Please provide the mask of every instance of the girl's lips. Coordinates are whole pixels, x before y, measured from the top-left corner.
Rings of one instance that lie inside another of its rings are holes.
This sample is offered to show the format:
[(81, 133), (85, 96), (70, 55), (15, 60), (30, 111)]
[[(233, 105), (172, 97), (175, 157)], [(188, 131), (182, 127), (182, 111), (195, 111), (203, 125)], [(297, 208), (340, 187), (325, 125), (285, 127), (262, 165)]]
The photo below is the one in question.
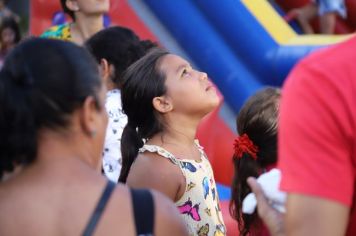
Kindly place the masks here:
[(205, 90), (206, 91), (208, 91), (212, 89), (213, 87), (214, 89), (214, 86), (210, 84), (210, 86), (209, 84)]

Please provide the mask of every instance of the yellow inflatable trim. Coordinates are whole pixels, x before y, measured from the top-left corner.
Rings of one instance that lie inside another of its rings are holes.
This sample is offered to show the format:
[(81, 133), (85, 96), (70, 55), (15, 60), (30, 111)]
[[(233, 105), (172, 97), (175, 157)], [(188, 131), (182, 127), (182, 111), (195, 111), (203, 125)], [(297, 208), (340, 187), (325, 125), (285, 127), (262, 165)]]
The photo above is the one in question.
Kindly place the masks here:
[(285, 21), (266, 0), (240, 0), (244, 5), (265, 29), (269, 34), (278, 44), (283, 45), (325, 45), (337, 43), (343, 41), (352, 35), (298, 35)]

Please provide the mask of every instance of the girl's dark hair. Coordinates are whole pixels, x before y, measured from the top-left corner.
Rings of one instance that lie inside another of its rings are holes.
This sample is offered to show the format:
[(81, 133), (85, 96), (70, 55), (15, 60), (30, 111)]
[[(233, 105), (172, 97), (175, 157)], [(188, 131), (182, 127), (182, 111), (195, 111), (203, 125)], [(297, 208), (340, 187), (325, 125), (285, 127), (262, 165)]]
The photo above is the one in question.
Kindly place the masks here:
[(72, 19), (74, 22), (75, 20), (75, 16), (74, 12), (67, 7), (66, 2), (68, 0), (60, 0), (61, 5), (64, 12), (68, 14)]
[(113, 65), (115, 69), (114, 74), (111, 79), (115, 83), (118, 88), (122, 88), (122, 80), (124, 71), (133, 63), (146, 54), (148, 50), (149, 50), (157, 45), (150, 41), (141, 41), (137, 35), (131, 30), (127, 28), (117, 26), (115, 27), (111, 27), (100, 31), (91, 37), (85, 44), (86, 47), (92, 54), (96, 59), (99, 64), (102, 59), (106, 59), (108, 63)]
[(0, 179), (4, 172), (12, 172), (15, 166), (29, 164), (35, 160), (37, 153), (39, 130), (45, 129), (60, 130), (68, 127), (72, 113), (79, 108), (88, 96), (93, 96), (99, 109), (101, 109), (97, 95), (101, 86), (101, 82), (95, 61), (86, 50), (71, 43), (55, 40), (37, 38), (28, 40), (15, 47), (8, 56), (0, 73)]
[(151, 50), (151, 51), (128, 68), (124, 76), (122, 94), (121, 94), (123, 110), (128, 118), (128, 123), (124, 128), (121, 141), (122, 165), (119, 181), (125, 183), (131, 166), (137, 156), (139, 148), (143, 146), (143, 139), (148, 139), (159, 132), (163, 130), (163, 124), (152, 104), (153, 98), (164, 95), (166, 92), (165, 81), (166, 80), (165, 75), (159, 68), (160, 64), (160, 59), (164, 56), (168, 54), (168, 52), (162, 49), (157, 48)]
[[(6, 17), (2, 22), (0, 28), (0, 35), (6, 28), (10, 28), (15, 34), (15, 38), (14, 43), (17, 44), (21, 39), (21, 35), (18, 23), (16, 22), (14, 18), (10, 17)], [(1, 39), (2, 41), (2, 36)], [(1, 41), (0, 43), (2, 43)]]
[(246, 181), (249, 176), (257, 177), (264, 172), (267, 167), (276, 163), (277, 159), (277, 134), (278, 120), (279, 102), (281, 94), (278, 88), (267, 87), (254, 95), (247, 100), (239, 112), (237, 119), (237, 130), (239, 135), (247, 134), (249, 138), (258, 149), (256, 160), (247, 153), (243, 153), (241, 158), (233, 156), (234, 170), (234, 176), (232, 184), (232, 198), (230, 202), (230, 214), (237, 220), (239, 227), (240, 235), (244, 236), (249, 234), (251, 229), (258, 230), (261, 223), (258, 218), (257, 213), (250, 215), (242, 213), (242, 201), (251, 191)]

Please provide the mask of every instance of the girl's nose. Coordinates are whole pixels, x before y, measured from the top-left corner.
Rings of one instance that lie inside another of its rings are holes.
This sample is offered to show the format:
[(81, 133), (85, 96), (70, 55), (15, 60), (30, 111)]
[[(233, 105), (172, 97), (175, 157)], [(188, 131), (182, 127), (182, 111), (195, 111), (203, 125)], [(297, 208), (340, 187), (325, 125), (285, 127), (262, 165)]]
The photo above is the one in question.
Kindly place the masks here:
[(203, 72), (200, 72), (200, 79), (203, 80), (207, 80), (208, 78), (208, 77), (207, 73)]

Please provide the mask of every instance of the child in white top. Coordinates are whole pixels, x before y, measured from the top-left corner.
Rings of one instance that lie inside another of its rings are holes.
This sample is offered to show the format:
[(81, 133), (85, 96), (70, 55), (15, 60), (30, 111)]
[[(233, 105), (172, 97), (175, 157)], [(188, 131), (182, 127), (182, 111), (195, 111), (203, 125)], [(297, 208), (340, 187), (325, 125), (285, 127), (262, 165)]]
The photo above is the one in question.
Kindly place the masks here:
[(130, 29), (116, 26), (105, 29), (97, 33), (88, 40), (85, 45), (100, 65), (102, 75), (106, 81), (107, 91), (105, 107), (109, 118), (106, 134), (103, 153), (102, 152), (103, 160), (102, 165), (105, 175), (112, 181), (117, 182), (121, 169), (122, 160), (121, 159), (121, 151), (120, 147), (121, 137), (124, 128), (127, 123), (127, 118), (122, 110), (120, 90), (122, 86), (122, 76), (127, 67), (146, 54), (147, 51), (157, 45), (147, 40), (140, 40), (138, 36)]

